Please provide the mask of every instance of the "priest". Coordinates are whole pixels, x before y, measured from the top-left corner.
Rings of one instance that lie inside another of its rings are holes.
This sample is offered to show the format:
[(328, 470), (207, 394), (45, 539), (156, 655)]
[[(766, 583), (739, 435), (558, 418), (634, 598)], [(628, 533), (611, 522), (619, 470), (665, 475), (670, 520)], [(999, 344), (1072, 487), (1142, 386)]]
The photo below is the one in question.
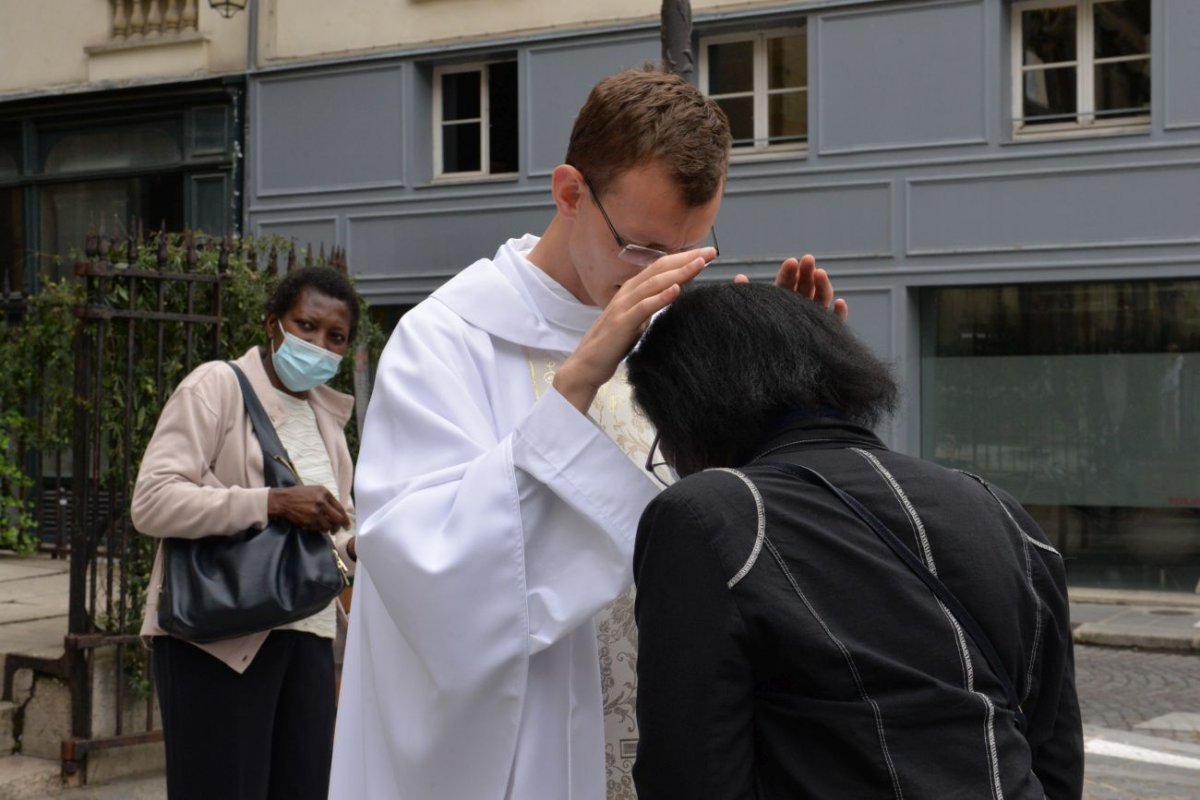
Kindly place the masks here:
[[(376, 800), (593, 800), (634, 796), (629, 771), (636, 743), (631, 557), (639, 516), (661, 486), (646, 468), (654, 434), (632, 408), (621, 363), (652, 315), (670, 303), (718, 254), (714, 226), (726, 178), (730, 143), (729, 125), (718, 106), (686, 81), (656, 68), (620, 72), (596, 85), (575, 121), (565, 162), (551, 174), (555, 215), (541, 237), (528, 235), (505, 242), (493, 257), (473, 263), (402, 318), (383, 353), (368, 411), (356, 474), (359, 564), (339, 702), (330, 797)], [(824, 274), (809, 257), (784, 261), (776, 281), (846, 314)]]

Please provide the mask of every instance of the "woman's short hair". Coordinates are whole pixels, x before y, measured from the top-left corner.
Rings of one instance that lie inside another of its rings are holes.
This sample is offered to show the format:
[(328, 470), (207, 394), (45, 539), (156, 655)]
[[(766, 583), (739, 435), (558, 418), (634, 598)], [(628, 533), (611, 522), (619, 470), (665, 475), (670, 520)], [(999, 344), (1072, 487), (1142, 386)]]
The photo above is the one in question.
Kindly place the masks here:
[(870, 429), (895, 409), (898, 391), (889, 369), (833, 315), (819, 305), (795, 293), (767, 285), (722, 283), (687, 290), (667, 309), (657, 316), (628, 360), (628, 373), (635, 401), (659, 432), (662, 450), (681, 475), (716, 466), (738, 466), (747, 462), (761, 442), (788, 414), (800, 411), (816, 415), (839, 416)]
[(675, 181), (687, 206), (694, 207), (707, 203), (723, 189), (732, 141), (728, 121), (720, 106), (682, 78), (651, 64), (612, 75), (596, 85), (578, 114), (569, 141), (566, 162), (584, 174), (595, 192), (603, 194), (611, 183), (629, 169), (654, 164), (662, 165)]
[(322, 294), (345, 303), (350, 313), (350, 325), (349, 338), (352, 342), (356, 335), (360, 314), (359, 297), (347, 276), (339, 270), (328, 266), (307, 266), (288, 272), (280, 282), (267, 302), (266, 311), (281, 318), (294, 307), (304, 289), (310, 288)]

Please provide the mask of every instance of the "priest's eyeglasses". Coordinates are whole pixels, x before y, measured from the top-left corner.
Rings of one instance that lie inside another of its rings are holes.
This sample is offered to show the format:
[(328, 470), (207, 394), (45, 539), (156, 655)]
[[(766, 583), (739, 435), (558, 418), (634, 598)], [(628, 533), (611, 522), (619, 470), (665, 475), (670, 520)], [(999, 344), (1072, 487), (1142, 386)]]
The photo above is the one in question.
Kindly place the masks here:
[[(595, 203), (620, 249), (618, 256), (623, 261), (644, 269), (660, 258), (673, 253), (640, 245), (629, 243), (617, 231), (602, 205), (596, 192), (592, 186), (589, 179), (585, 178), (585, 182)], [(709, 246), (713, 247), (719, 257), (720, 253), (714, 225), (710, 230), (708, 239), (695, 247)], [(693, 247), (686, 247), (680, 250), (671, 252), (682, 252)]]
[(660, 484), (665, 487), (670, 485), (679, 479), (674, 469), (667, 463), (659, 448), (660, 442), (660, 435), (656, 433), (655, 437), (650, 447), (644, 466), (645, 470)]

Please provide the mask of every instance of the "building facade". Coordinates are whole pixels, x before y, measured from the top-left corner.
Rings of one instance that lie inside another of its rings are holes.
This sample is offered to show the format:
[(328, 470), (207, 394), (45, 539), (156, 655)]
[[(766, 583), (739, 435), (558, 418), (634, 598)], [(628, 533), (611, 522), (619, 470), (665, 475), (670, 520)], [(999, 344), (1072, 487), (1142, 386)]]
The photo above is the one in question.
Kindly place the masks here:
[[(986, 476), (1016, 494), (1065, 553), (1073, 585), (1195, 592), (1200, 575), (1200, 84), (1200, 4), (1187, 0), (692, 0), (694, 78), (729, 114), (737, 141), (718, 226), (722, 254), (704, 279), (727, 280), (738, 271), (766, 280), (784, 256), (814, 252), (851, 305), (851, 326), (899, 372), (905, 406), (882, 434), (894, 447)], [(44, 53), (59, 90), (31, 92), (0, 74), (0, 252), (23, 256), (22, 276), (49, 269), (28, 260), (57, 240), (46, 219), (70, 215), (71, 202), (53, 204), (58, 186), (94, 180), (145, 181), (134, 162), (53, 175), (48, 155), (59, 127), (79, 122), (69, 111), (48, 113), (80, 95), (135, 98), (128, 118), (149, 121), (168, 86), (226, 93), (179, 104), (172, 151), (154, 133), (131, 149), (169, 179), (184, 222), (344, 247), (363, 294), (390, 320), (508, 237), (540, 231), (551, 217), (550, 174), (563, 157), (574, 114), (598, 78), (660, 57), (659, 0), (581, 2), (446, 0), (252, 0), (245, 11), (225, 20), (200, 0), (196, 35), (152, 51), (177, 59), (170, 77), (131, 79), (138, 48), (111, 39), (124, 12), (195, 6), (186, 0), (45, 0), (75, 29), (106, 32), (96, 40)], [(29, 30), (0, 29), (0, 49), (34, 33)]]
[[(723, 255), (704, 278), (723, 281), (740, 271), (764, 280), (786, 255), (813, 252), (851, 303), (851, 325), (897, 369), (905, 387), (905, 409), (884, 433), (893, 446), (989, 477), (1017, 494), (1065, 552), (1074, 585), (1194, 592), (1200, 575), (1200, 406), (1200, 82), (1200, 5), (1184, 0), (834, 0), (722, 3), (693, 0), (695, 79), (730, 115), (737, 143), (718, 226)], [(405, 308), (508, 237), (541, 230), (550, 217), (549, 174), (562, 158), (574, 114), (597, 78), (660, 56), (659, 3), (649, 0), (606, 3), (363, 2), (355, 13), (317, 1), (263, 4), (258, 68), (249, 76), (248, 229), (345, 246), (360, 286), (376, 306)]]

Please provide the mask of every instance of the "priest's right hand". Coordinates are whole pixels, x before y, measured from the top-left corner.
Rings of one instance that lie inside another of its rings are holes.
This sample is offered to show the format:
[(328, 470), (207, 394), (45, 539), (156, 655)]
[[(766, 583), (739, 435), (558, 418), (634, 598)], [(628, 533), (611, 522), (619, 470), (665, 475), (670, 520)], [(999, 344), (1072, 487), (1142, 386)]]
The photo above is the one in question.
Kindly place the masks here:
[(351, 523), (350, 517), (338, 499), (325, 486), (315, 485), (300, 485), (284, 488), (271, 488), (268, 494), (268, 515), (272, 517), (283, 517), (293, 522), (305, 530), (320, 532), (333, 532), (349, 527)]
[(613, 376), (618, 366), (645, 330), (652, 316), (676, 299), (683, 285), (695, 278), (716, 255), (715, 248), (707, 247), (664, 256), (623, 283), (601, 314), (584, 335), (579, 345), (556, 371), (553, 386), (562, 396), (582, 413), (586, 414), (599, 388)]

